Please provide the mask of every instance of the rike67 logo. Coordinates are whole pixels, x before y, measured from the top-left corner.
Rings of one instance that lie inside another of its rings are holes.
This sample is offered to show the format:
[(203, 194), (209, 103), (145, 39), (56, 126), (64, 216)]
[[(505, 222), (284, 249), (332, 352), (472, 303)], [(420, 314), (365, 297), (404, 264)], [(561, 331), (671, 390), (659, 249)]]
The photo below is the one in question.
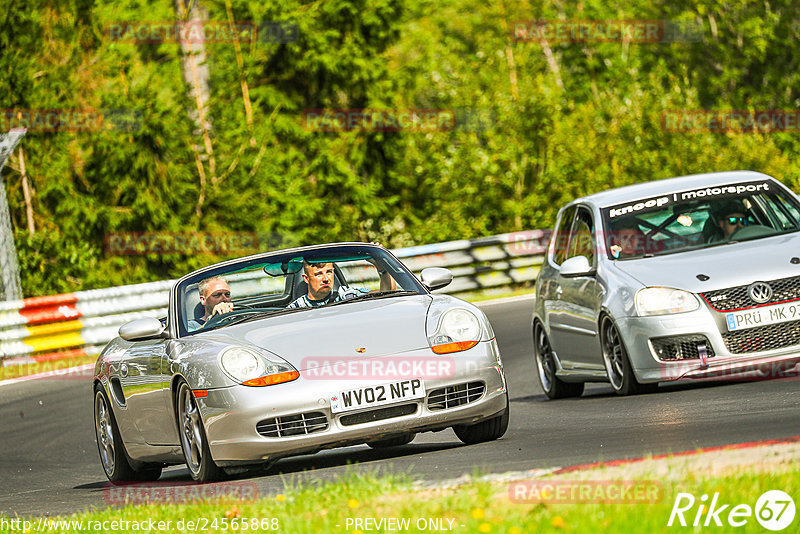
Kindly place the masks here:
[(714, 493), (709, 501), (709, 495), (703, 494), (698, 500), (692, 493), (678, 493), (674, 502), (667, 525), (671, 526), (675, 525), (699, 527), (720, 527), (727, 525), (734, 527), (740, 527), (746, 524), (754, 517), (761, 526), (772, 531), (780, 531), (785, 529), (793, 523), (796, 511), (794, 502), (791, 496), (781, 490), (768, 490), (760, 496), (753, 507), (748, 504), (739, 504), (735, 505), (721, 502), (719, 493)]

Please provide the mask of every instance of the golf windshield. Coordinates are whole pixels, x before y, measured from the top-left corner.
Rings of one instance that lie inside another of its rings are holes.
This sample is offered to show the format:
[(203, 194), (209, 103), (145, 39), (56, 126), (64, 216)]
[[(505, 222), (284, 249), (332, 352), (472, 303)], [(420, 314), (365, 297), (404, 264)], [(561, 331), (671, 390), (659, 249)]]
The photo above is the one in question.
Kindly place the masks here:
[(638, 199), (602, 209), (606, 246), (609, 259), (622, 260), (654, 255), (669, 254), (734, 242), (751, 240), (800, 230), (800, 208), (792, 196), (786, 193), (776, 182), (765, 180), (683, 191), (653, 197)]

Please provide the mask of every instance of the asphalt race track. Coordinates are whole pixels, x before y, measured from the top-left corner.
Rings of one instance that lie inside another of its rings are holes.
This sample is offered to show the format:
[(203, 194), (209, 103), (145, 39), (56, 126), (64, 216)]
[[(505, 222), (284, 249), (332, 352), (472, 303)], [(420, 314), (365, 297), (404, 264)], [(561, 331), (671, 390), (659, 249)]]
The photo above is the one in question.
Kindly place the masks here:
[[(500, 441), (472, 446), (463, 446), (451, 430), (419, 435), (410, 445), (376, 451), (364, 445), (279, 461), (269, 472), (240, 478), (258, 486), (259, 496), (281, 493), (286, 478), (332, 479), (352, 468), (372, 472), (402, 472), (421, 479), (450, 479), (479, 471), (491, 473), (542, 468), (689, 450), (704, 447), (787, 437), (800, 434), (800, 397), (795, 379), (742, 383), (689, 383), (662, 385), (658, 393), (624, 398), (615, 396), (607, 384), (590, 385), (580, 399), (548, 401), (540, 389), (533, 370), (530, 325), (532, 300), (527, 298), (506, 302), (482, 303), (495, 329), (506, 367), (512, 403), (508, 433)], [(64, 378), (32, 381), (0, 386), (0, 511), (15, 517), (66, 514), (89, 508), (109, 507), (106, 478), (100, 465), (93, 431), (92, 394), (88, 381)], [(159, 482), (184, 483), (191, 480), (184, 466), (166, 469)]]

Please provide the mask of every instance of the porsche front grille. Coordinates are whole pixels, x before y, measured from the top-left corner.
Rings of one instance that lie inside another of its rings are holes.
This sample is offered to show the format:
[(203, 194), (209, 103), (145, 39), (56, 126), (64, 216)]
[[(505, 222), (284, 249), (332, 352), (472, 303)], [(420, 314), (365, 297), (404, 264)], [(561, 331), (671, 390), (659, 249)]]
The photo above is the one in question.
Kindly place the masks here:
[(259, 422), (256, 427), (257, 432), (266, 437), (275, 437), (273, 438), (301, 435), (310, 434), (328, 429), (328, 421), (325, 415), (321, 412), (308, 412), (304, 413), (267, 419)]
[(473, 402), (481, 398), (485, 389), (485, 385), (481, 382), (472, 382), (470, 383), (464, 383), (434, 390), (428, 394), (428, 408), (431, 410), (438, 410), (451, 408)]
[(683, 335), (653, 338), (650, 341), (657, 358), (663, 361), (670, 361), (694, 359), (700, 359), (700, 351), (699, 347), (705, 346), (706, 356), (712, 358), (715, 354), (710, 342), (705, 336), (698, 334), (691, 334), (687, 335)]
[(786, 323), (770, 325), (722, 333), (722, 336), (728, 350), (733, 354), (741, 354), (782, 348), (800, 344), (800, 320)]
[[(758, 305), (763, 303), (757, 303), (750, 299), (748, 292), (749, 285), (743, 285), (726, 289), (706, 292), (701, 294), (703, 297), (715, 310), (723, 312), (733, 311)], [(772, 298), (767, 302), (762, 304), (772, 304), (800, 299), (800, 276), (786, 278), (766, 281), (771, 287), (773, 291)]]

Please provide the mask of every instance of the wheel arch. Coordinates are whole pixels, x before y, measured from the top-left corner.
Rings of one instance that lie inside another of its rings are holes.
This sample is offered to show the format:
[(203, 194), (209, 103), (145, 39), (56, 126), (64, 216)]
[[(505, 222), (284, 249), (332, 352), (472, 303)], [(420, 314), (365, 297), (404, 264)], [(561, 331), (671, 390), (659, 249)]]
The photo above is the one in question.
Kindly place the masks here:
[[(170, 396), (173, 418), (177, 426), (177, 418), (178, 401), (177, 399), (179, 386), (181, 382), (186, 382), (190, 389), (193, 389), (187, 378), (182, 373), (177, 373), (171, 378), (170, 389)], [(202, 418), (202, 410), (200, 412)]]

